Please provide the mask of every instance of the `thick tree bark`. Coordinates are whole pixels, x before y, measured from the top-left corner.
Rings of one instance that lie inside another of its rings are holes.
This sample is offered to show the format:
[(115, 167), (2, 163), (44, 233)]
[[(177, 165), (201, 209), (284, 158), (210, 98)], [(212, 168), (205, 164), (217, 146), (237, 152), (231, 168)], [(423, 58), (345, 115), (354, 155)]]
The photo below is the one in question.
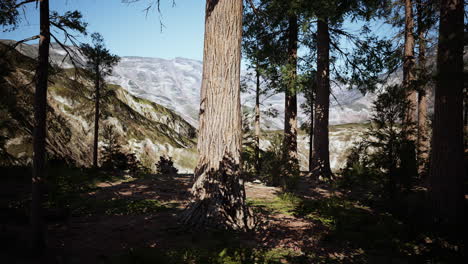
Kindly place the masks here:
[(260, 153), (260, 132), (261, 134), (260, 127), (260, 74), (258, 69), (258, 65), (257, 63), (256, 78), (256, 91), (255, 112), (255, 167), (257, 175), (257, 177), (260, 173), (261, 168)]
[(285, 114), (284, 127), (283, 150), (284, 161), (286, 165), (286, 177), (288, 174), (289, 170), (298, 165), (297, 140), (297, 93), (296, 89), (297, 75), (297, 59), (298, 37), (298, 31), (297, 16), (292, 14), (289, 18), (288, 43), (288, 84), (285, 93)]
[(32, 246), (35, 252), (41, 254), (45, 248), (45, 232), (46, 230), (43, 215), (43, 210), (42, 206), (44, 198), (43, 188), (45, 180), (46, 144), (46, 129), (47, 107), (48, 68), (50, 36), (49, 13), (49, 0), (40, 0), (40, 37), (38, 63), (36, 73), (36, 85), (34, 99), (34, 119), (33, 142), (33, 148), (34, 152), (33, 161), (32, 192), (31, 217), (32, 237)]
[(96, 168), (98, 167), (98, 149), (99, 131), (99, 127), (100, 105), (100, 74), (99, 63), (97, 63), (95, 69), (95, 79), (96, 77), (95, 84), (95, 109), (94, 130), (94, 134), (93, 155), (93, 167)]
[(329, 62), (330, 39), (327, 19), (317, 21), (317, 87), (315, 105), (314, 134), (313, 145), (313, 171), (316, 176), (328, 178), (332, 176), (329, 157), (329, 131), (328, 127), (329, 123), (329, 102), (330, 91)]
[[(427, 87), (424, 83), (418, 90), (418, 134), (417, 141), (418, 167), (418, 171), (420, 175), (424, 172), (428, 158), (429, 148), (429, 143), (427, 127)], [(424, 26), (424, 13), (425, 15), (423, 4), (420, 0), (416, 0), (417, 11), (418, 29), (418, 49), (419, 53), (418, 57), (418, 61), (421, 78), (425, 79), (427, 78), (426, 55), (426, 41), (425, 37), (427, 30), (426, 26)]]
[(192, 188), (192, 201), (181, 217), (183, 222), (194, 227), (211, 227), (224, 229), (245, 230), (252, 227), (252, 219), (245, 203), (245, 192), (241, 169), (241, 155), (242, 137), (240, 93), (240, 72), (242, 24), (242, 0), (207, 0), (206, 7), (203, 75), (201, 93), (199, 133), (198, 144), (199, 159), (195, 174), (195, 181)]
[(312, 173), (313, 171), (313, 146), (314, 126), (314, 103), (313, 94), (311, 91), (310, 106), (310, 119), (309, 138), (309, 173)]
[[(414, 32), (414, 28), (413, 5), (412, 0), (405, 0), (405, 38), (404, 51), (403, 74), (403, 84), (404, 88), (407, 92), (407, 98), (410, 103), (410, 107), (406, 114), (406, 122), (416, 124), (417, 120), (417, 94), (413, 86), (415, 78), (414, 71), (415, 62), (414, 49), (415, 43)], [(415, 141), (414, 135), (410, 135), (408, 139), (414, 141)]]
[(462, 0), (442, 0), (440, 10), (439, 37), (437, 60), (437, 81), (435, 91), (435, 100), (432, 145), (432, 152), (429, 175), (430, 185), (430, 195), (435, 219), (439, 226), (443, 226), (452, 230), (454, 235), (463, 234), (464, 212), (464, 202), (463, 181), (465, 174), (463, 143), (463, 49), (464, 21), (464, 5)]

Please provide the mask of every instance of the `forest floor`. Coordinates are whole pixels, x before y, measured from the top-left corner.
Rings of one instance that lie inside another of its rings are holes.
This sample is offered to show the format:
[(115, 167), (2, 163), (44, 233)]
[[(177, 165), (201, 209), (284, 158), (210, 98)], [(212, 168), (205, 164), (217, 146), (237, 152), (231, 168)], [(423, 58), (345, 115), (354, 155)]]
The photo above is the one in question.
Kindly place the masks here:
[[(457, 263), (461, 255), (453, 253), (461, 250), (457, 246), (424, 234), (413, 234), (412, 228), (387, 212), (364, 205), (350, 197), (349, 192), (327, 184), (318, 184), (306, 177), (302, 177), (295, 191), (285, 193), (279, 188), (248, 182), (246, 188), (248, 202), (255, 212), (257, 227), (253, 232), (239, 233), (206, 230), (202, 231), (189, 230), (178, 222), (178, 215), (185, 208), (191, 184), (191, 175), (163, 176), (148, 175), (141, 178), (127, 178), (93, 182), (92, 187), (74, 189), (60, 200), (68, 200), (67, 211), (49, 211), (47, 236), (48, 246), (47, 263), (419, 263), (429, 260), (433, 263)], [(33, 259), (22, 251), (27, 240), (27, 221), (18, 220), (4, 221), (0, 238), (5, 239), (0, 248), (13, 263), (30, 263)], [(10, 182), (3, 185), (2, 206), (9, 193), (17, 196), (26, 192), (21, 185)]]

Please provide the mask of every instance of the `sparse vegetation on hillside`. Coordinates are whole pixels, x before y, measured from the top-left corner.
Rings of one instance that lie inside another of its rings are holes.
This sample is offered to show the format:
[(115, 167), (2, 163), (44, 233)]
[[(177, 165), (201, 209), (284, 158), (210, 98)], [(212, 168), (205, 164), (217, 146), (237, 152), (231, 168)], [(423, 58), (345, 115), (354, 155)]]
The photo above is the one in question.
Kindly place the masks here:
[[(87, 72), (83, 70), (76, 71), (68, 69), (63, 70), (58, 69), (51, 77), (49, 104), (50, 135), (48, 149), (50, 155), (71, 161), (78, 165), (90, 166), (90, 148), (91, 138), (88, 136), (94, 119), (91, 110), (94, 106), (82, 96), (76, 96), (76, 93), (84, 88), (76, 89), (76, 85), (91, 85), (91, 81), (87, 76)], [(102, 108), (102, 123), (113, 122), (118, 127), (117, 133), (125, 133), (128, 142), (134, 142), (131, 144), (141, 144), (147, 140), (155, 147), (166, 146), (161, 149), (186, 149), (186, 156), (194, 155), (191, 149), (194, 145), (193, 136), (195, 130), (191, 125), (168, 109), (147, 100), (135, 97), (116, 85), (108, 85), (113, 92), (107, 99), (108, 103)], [(9, 50), (3, 60), (16, 70), (8, 74), (5, 85), (1, 86), (5, 108), (1, 109), (3, 115), (11, 117), (9, 122), (15, 124), (21, 130), (13, 129), (15, 126), (3, 124), (2, 129), (5, 138), (1, 147), (5, 153), (11, 156), (8, 162), (15, 164), (28, 164), (31, 160), (31, 153), (30, 140), (32, 120), (31, 111), (32, 90), (28, 80), (33, 77), (34, 61), (14, 50)], [(128, 144), (129, 151), (136, 152), (138, 158), (141, 150)], [(155, 153), (155, 157), (150, 157), (155, 163), (160, 154), (173, 154), (165, 152)], [(1, 52), (6, 52), (9, 48), (0, 42)]]

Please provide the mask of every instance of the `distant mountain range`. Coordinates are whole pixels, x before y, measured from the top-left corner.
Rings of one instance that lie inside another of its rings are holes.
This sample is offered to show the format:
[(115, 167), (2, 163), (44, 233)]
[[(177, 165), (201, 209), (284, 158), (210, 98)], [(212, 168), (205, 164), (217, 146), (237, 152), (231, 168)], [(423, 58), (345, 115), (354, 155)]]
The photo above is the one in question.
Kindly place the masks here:
[[(114, 69), (112, 76), (107, 77), (108, 82), (121, 86), (131, 94), (151, 101), (173, 110), (194, 126), (198, 127), (198, 118), (202, 72), (203, 65), (201, 61), (183, 58), (177, 58), (169, 60), (156, 58), (129, 56), (131, 57), (122, 57), (120, 62)], [(372, 102), (375, 98), (375, 94), (363, 95), (359, 90), (350, 90), (345, 87), (332, 86), (333, 93), (330, 97), (331, 106), (330, 111), (330, 124), (363, 123), (370, 119)], [(275, 130), (283, 128), (284, 94), (279, 93), (269, 97), (262, 102), (263, 110), (276, 109), (280, 115), (274, 118), (262, 115), (262, 123), (264, 129)], [(50, 52), (51, 60), (63, 68), (71, 68), (72, 64), (68, 58), (63, 60), (66, 54), (58, 45), (53, 44)], [(254, 109), (255, 96), (253, 92), (242, 93), (242, 103), (245, 109)], [(18, 45), (17, 50), (29, 57), (36, 57), (37, 45)], [(300, 123), (307, 119), (300, 107), (298, 117)], [(298, 97), (298, 107), (306, 100), (301, 93)], [(14, 42), (2, 40), (4, 42)]]
[[(202, 61), (180, 58), (169, 60), (156, 58), (136, 57), (123, 57), (121, 61), (115, 68), (112, 76), (108, 77), (109, 82), (120, 85), (132, 94), (152, 101), (174, 110), (195, 127), (198, 123), (198, 118), (202, 72)], [(365, 96), (357, 90), (350, 90), (333, 86), (332, 88), (334, 97), (331, 95), (330, 124), (361, 123), (369, 120), (371, 104), (376, 95), (370, 94)], [(263, 106), (265, 110), (269, 108), (279, 111), (279, 115), (276, 119), (264, 115), (262, 122), (264, 128), (274, 130), (283, 128), (284, 94), (280, 93), (274, 95), (263, 101)], [(255, 101), (255, 92), (242, 93), (242, 103), (245, 109), (253, 109)], [(299, 107), (299, 123), (307, 118)], [(301, 93), (298, 97), (299, 106), (306, 100)]]
[[(101, 121), (114, 124), (126, 141), (123, 147), (136, 153), (139, 159), (150, 165), (154, 164), (161, 155), (168, 155), (174, 158), (175, 164), (181, 171), (190, 172), (195, 167), (197, 156), (195, 146), (197, 140), (189, 138), (198, 123), (199, 104), (202, 70), (202, 61), (179, 58), (170, 60), (140, 57), (123, 57), (107, 81), (115, 85), (116, 93), (112, 98), (113, 102), (107, 110), (108, 116)], [(54, 127), (70, 127), (66, 129), (52, 130), (51, 153), (74, 160), (83, 165), (90, 164), (92, 118), (88, 116), (92, 109), (82, 112), (78, 101), (67, 93), (72, 89), (66, 84), (66, 80), (74, 78), (63, 74), (56, 77), (56, 84), (49, 88), (49, 104), (53, 115), (61, 118), (52, 118)], [(362, 95), (359, 91), (332, 86), (333, 96), (330, 96), (331, 107), (330, 112), (330, 136), (330, 154), (332, 169), (336, 170), (344, 165), (350, 147), (361, 138), (362, 134), (371, 115), (372, 102), (376, 98), (375, 94)], [(0, 155), (3, 148), (10, 155), (25, 161), (31, 159), (30, 131), (32, 110), (26, 107), (30, 102), (0, 111), (0, 115), (10, 116), (16, 120), (14, 125), (5, 124), (4, 128), (0, 125), (0, 144)], [(19, 78), (23, 84), (28, 80), (24, 75), (32, 75), (34, 68), (34, 60), (37, 56), (37, 45), (20, 44), (15, 48), (20, 54), (12, 54), (17, 62), (28, 61), (27, 65), (18, 64), (16, 73), (11, 76), (11, 80)], [(262, 127), (268, 130), (278, 130), (283, 128), (284, 94), (280, 93), (269, 97), (262, 104), (263, 110), (276, 109), (279, 114), (275, 119), (262, 114)], [(65, 57), (66, 53), (53, 43), (50, 53), (52, 62), (65, 69), (72, 67), (71, 61)], [(301, 168), (306, 169), (308, 165), (308, 136), (302, 133), (298, 136)], [(253, 110), (255, 96), (252, 92), (242, 93), (242, 102), (244, 111)], [(20, 94), (28, 98), (34, 93), (30, 88), (21, 90), (11, 87), (10, 91), (19, 90), (19, 95), (7, 95), (4, 99), (15, 97), (17, 101), (23, 100)], [(401, 71), (391, 77), (389, 82), (398, 83), (401, 79)], [(20, 122), (27, 123), (26, 130), (22, 132), (11, 128), (18, 127)], [(299, 107), (299, 123), (309, 119)], [(269, 144), (267, 135), (277, 132), (266, 133), (262, 147), (267, 148)], [(298, 97), (298, 107), (305, 99), (301, 93)], [(0, 39), (0, 43), (11, 44), (15, 41)], [(18, 112), (25, 118), (14, 118)], [(56, 120), (63, 120), (63, 124), (56, 124)], [(338, 125), (352, 123), (348, 125)]]

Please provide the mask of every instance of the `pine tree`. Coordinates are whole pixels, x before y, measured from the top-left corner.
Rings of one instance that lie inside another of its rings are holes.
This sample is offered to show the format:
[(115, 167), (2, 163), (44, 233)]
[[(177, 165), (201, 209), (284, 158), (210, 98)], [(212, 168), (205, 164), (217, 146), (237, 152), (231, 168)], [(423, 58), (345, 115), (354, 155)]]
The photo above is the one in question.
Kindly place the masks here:
[(430, 144), (428, 132), (427, 103), (430, 90), (428, 86), (431, 84), (430, 70), (427, 61), (426, 55), (429, 42), (428, 37), (429, 32), (433, 29), (437, 18), (437, 14), (434, 2), (426, 0), (416, 0), (417, 20), (417, 34), (418, 56), (416, 89), (418, 94), (417, 111), (418, 115), (417, 122), (417, 149), (418, 171), (421, 176), (424, 172), (428, 161)]
[(98, 148), (99, 128), (100, 106), (102, 98), (106, 94), (102, 94), (102, 86), (104, 86), (104, 78), (112, 73), (113, 68), (119, 61), (119, 57), (110, 53), (108, 49), (105, 46), (103, 37), (98, 33), (94, 33), (91, 35), (92, 39), (92, 45), (88, 44), (82, 44), (80, 48), (83, 54), (86, 58), (86, 66), (92, 73), (95, 84), (94, 87), (93, 96), (95, 103), (94, 135), (93, 150), (93, 165), (96, 169), (98, 166)]
[[(403, 68), (403, 86), (407, 91), (408, 95), (408, 99), (411, 103), (411, 104), (407, 112), (406, 122), (414, 125), (417, 121), (417, 96), (416, 92), (414, 88), (415, 74), (415, 59), (414, 50), (415, 44), (414, 29), (414, 25), (413, 4), (412, 0), (405, 0), (405, 32)], [(414, 137), (410, 136), (409, 140), (414, 141)]]
[(466, 173), (465, 169), (463, 143), (463, 63), (464, 13), (464, 3), (460, 0), (442, 0), (440, 4), (439, 39), (437, 57), (437, 78), (435, 92), (435, 99), (432, 144), (432, 151), (429, 174), (430, 186), (430, 194), (434, 216), (438, 225), (449, 229), (454, 236), (461, 235), (465, 223), (465, 202), (463, 188), (463, 181)]
[[(409, 174), (424, 173), (425, 164), (428, 157), (429, 147), (427, 124), (427, 86), (431, 83), (431, 78), (426, 58), (426, 47), (428, 43), (427, 35), (432, 29), (435, 24), (437, 13), (434, 8), (437, 3), (433, 1), (419, 0), (407, 0), (403, 1), (392, 1), (391, 9), (387, 9), (387, 22), (398, 29), (404, 29), (403, 68), (403, 80), (402, 85), (407, 91), (410, 103), (405, 120), (409, 125), (406, 127), (414, 132), (408, 134), (408, 152), (415, 152), (414, 158), (409, 156), (407, 161), (403, 161), (408, 164), (420, 164), (417, 168), (412, 168)], [(418, 59), (416, 65), (415, 49), (416, 43), (418, 47)], [(404, 8), (404, 16), (401, 16), (401, 8)], [(415, 18), (417, 23), (417, 27), (414, 31), (415, 22)], [(412, 12), (415, 6), (417, 13)]]
[(260, 78), (261, 78), (258, 64), (257, 63), (257, 68), (255, 72), (256, 81), (255, 98), (255, 152), (255, 167), (257, 175), (258, 176), (260, 172), (261, 168), (260, 153), (260, 135), (261, 137), (260, 115), (261, 111), (260, 110), (260, 101), (261, 85)]
[(312, 165), (314, 173), (325, 178), (331, 177), (332, 173), (330, 168), (329, 149), (329, 138), (328, 134), (329, 116), (329, 107), (330, 103), (329, 99), (330, 93), (330, 73), (329, 69), (330, 63), (330, 36), (329, 32), (328, 17), (320, 18), (317, 23), (317, 76), (316, 95), (314, 111), (315, 114), (314, 123), (313, 158), (313, 165)]
[(203, 78), (201, 92), (200, 119), (198, 145), (199, 159), (195, 174), (195, 181), (192, 188), (192, 201), (185, 211), (182, 217), (183, 222), (194, 227), (205, 227), (209, 226), (226, 229), (245, 230), (252, 226), (250, 214), (245, 202), (245, 192), (241, 169), (242, 124), (241, 117), (240, 92), (240, 71), (243, 0), (207, 0), (206, 4)]
[[(85, 34), (87, 24), (82, 21), (82, 15), (78, 11), (68, 12), (62, 15), (49, 9), (49, 0), (39, 0), (39, 19), (40, 32), (39, 35), (33, 36), (17, 42), (11, 48), (28, 41), (39, 39), (39, 48), (38, 61), (35, 78), (34, 111), (33, 142), (33, 164), (32, 187), (31, 218), (31, 241), (34, 251), (38, 254), (42, 254), (46, 246), (45, 235), (46, 231), (43, 216), (43, 210), (44, 194), (43, 189), (46, 179), (45, 167), (46, 163), (46, 146), (47, 128), (46, 124), (47, 116), (47, 93), (49, 73), (49, 47), (52, 38), (62, 47), (71, 58), (74, 64), (73, 50), (63, 44), (51, 31), (51, 26), (63, 33), (64, 37), (72, 43), (75, 43), (75, 37), (69, 34), (69, 30), (75, 31)], [(38, 1), (34, 0), (15, 1), (8, 0), (0, 4), (0, 25), (10, 27), (13, 31), (21, 20), (19, 10), (29, 3), (36, 3)]]
[(403, 65), (403, 80), (402, 87), (406, 92), (409, 103), (404, 122), (408, 124), (406, 126), (409, 131), (413, 131), (412, 133), (407, 133), (407, 142), (405, 142), (406, 152), (407, 152), (402, 159), (402, 166), (404, 168), (404, 181), (407, 189), (410, 189), (413, 177), (417, 175), (415, 142), (416, 138), (413, 130), (417, 122), (418, 113), (417, 112), (417, 94), (415, 88), (415, 59), (414, 50), (415, 44), (414, 27), (413, 0), (405, 0), (405, 33), (404, 42)]
[(282, 160), (282, 177), (276, 179), (274, 184), (286, 186), (287, 178), (294, 174), (298, 167), (297, 138), (297, 93), (299, 92), (297, 71), (298, 63), (297, 52), (299, 39), (298, 11), (294, 6), (295, 1), (262, 0), (260, 1), (249, 1), (249, 4), (244, 15), (244, 30), (245, 34), (244, 41), (244, 55), (260, 70), (262, 79), (267, 83), (261, 93), (264, 94), (268, 91), (274, 93), (285, 92), (284, 130)]
[(314, 125), (314, 113), (315, 99), (316, 83), (317, 85), (316, 76), (316, 71), (311, 70), (301, 75), (300, 81), (303, 93), (304, 93), (305, 101), (301, 106), (301, 107), (306, 115), (309, 116), (309, 119), (302, 123), (301, 128), (306, 131), (309, 135), (309, 153), (308, 158), (309, 156), (308, 165), (309, 163), (308, 169), (310, 174), (314, 173), (313, 172), (313, 147)]
[[(313, 154), (312, 170), (316, 176), (327, 178), (332, 176), (330, 165), (328, 128), (329, 124), (330, 88), (330, 69), (330, 65), (340, 58), (344, 60), (344, 73), (335, 72), (336, 79), (352, 89), (356, 83), (358, 88), (364, 91), (375, 89), (378, 77), (384, 68), (380, 65), (384, 56), (375, 54), (376, 48), (386, 47), (375, 38), (369, 37), (369, 30), (364, 25), (362, 37), (357, 37), (343, 30), (341, 26), (346, 19), (355, 20), (359, 19), (368, 21), (376, 15), (379, 7), (385, 5), (386, 1), (374, 1), (370, 0), (364, 1), (338, 1), (303, 1), (302, 5), (307, 20), (316, 20), (316, 39), (310, 43), (316, 45), (309, 47), (316, 51), (317, 74), (316, 79), (316, 93), (314, 109)], [(351, 41), (356, 47), (356, 56), (340, 48), (340, 41), (341, 37)], [(368, 60), (362, 60), (363, 56)], [(361, 48), (365, 46), (367, 50)]]
[(45, 247), (45, 227), (43, 215), (42, 204), (44, 199), (43, 195), (43, 186), (45, 181), (46, 143), (46, 129), (47, 107), (47, 94), (48, 80), (50, 32), (49, 9), (49, 0), (42, 0), (40, 3), (40, 37), (38, 63), (36, 73), (36, 85), (34, 99), (34, 119), (33, 142), (33, 152), (34, 150), (33, 163), (32, 190), (31, 219), (32, 231), (32, 244), (34, 249), (38, 252), (42, 252)]
[[(297, 133), (297, 95), (298, 91), (297, 86), (297, 68), (298, 34), (299, 30), (298, 25), (298, 18), (294, 10), (291, 9), (288, 20), (288, 52), (287, 77), (287, 86), (285, 92), (285, 111), (283, 148), (283, 158), (286, 167), (284, 168), (285, 177), (291, 177), (298, 166)], [(284, 182), (282, 187), (286, 187), (286, 182)]]
[[(256, 10), (253, 10), (254, 6), (250, 6), (250, 9), (245, 7), (243, 17), (243, 35), (242, 42), (243, 56), (252, 63), (249, 67), (255, 72), (255, 106), (254, 121), (255, 165), (255, 169), (258, 178), (261, 169), (260, 150), (261, 125), (260, 124), (261, 111), (260, 106), (261, 100), (260, 98), (263, 93), (261, 85), (261, 79), (265, 77), (263, 74), (265, 65), (267, 64), (265, 56), (264, 47), (260, 44), (263, 43), (257, 39), (260, 38), (260, 30), (262, 26), (259, 19), (257, 19), (258, 14)], [(246, 90), (248, 86), (246, 83)]]

